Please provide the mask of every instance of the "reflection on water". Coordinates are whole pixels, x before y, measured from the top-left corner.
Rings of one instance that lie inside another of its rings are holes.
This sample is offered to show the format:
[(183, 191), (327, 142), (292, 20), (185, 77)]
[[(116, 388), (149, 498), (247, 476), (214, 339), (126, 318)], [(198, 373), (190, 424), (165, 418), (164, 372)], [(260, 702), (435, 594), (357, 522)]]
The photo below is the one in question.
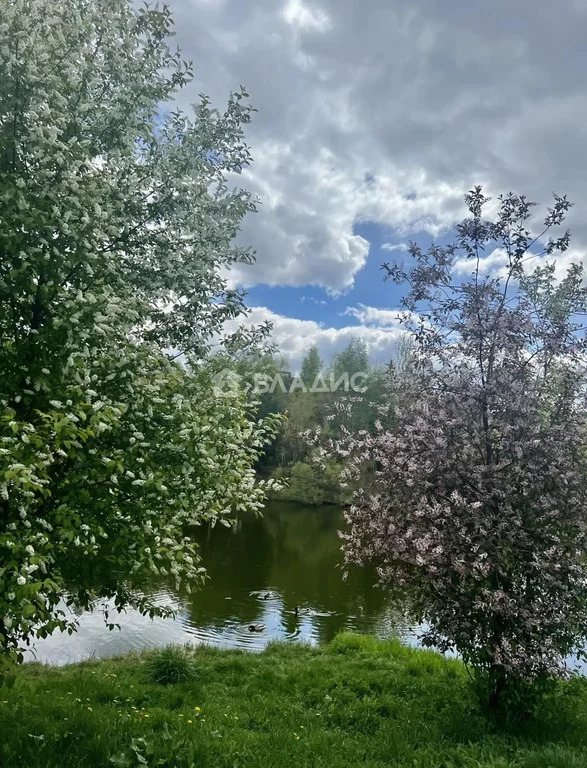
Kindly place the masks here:
[[(328, 642), (342, 628), (389, 637), (393, 633), (413, 642), (414, 633), (400, 622), (386, 601), (385, 593), (374, 587), (375, 575), (366, 569), (351, 572), (347, 581), (342, 581), (340, 542), (337, 532), (342, 523), (340, 510), (334, 507), (315, 508), (280, 502), (270, 502), (261, 518), (245, 518), (234, 531), (221, 527), (195, 531), (210, 578), (203, 590), (193, 594), (177, 593), (160, 583), (155, 597), (160, 604), (174, 606), (176, 619), (148, 619), (131, 610), (113, 620), (121, 624), (121, 630), (108, 631), (99, 612), (80, 614), (78, 632), (72, 636), (57, 634), (36, 643), (35, 656), (40, 661), (62, 664), (93, 656), (102, 657), (174, 643), (208, 644), (226, 648), (261, 650), (272, 640), (294, 640), (316, 643)], [(261, 631), (250, 631), (250, 625), (263, 625)]]

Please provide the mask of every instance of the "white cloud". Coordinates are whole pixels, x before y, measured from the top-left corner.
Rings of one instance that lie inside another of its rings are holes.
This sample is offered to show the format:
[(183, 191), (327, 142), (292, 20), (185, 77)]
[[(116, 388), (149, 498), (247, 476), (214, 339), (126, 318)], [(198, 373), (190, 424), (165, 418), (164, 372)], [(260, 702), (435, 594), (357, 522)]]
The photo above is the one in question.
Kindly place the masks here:
[(311, 5), (302, 3), (301, 0), (288, 0), (283, 12), (283, 16), (288, 24), (304, 29), (310, 29), (322, 32), (327, 31), (330, 26), (330, 20), (327, 14)]
[(303, 320), (278, 314), (264, 307), (252, 307), (246, 321), (246, 325), (259, 325), (268, 319), (273, 325), (272, 337), (280, 352), (290, 360), (294, 370), (299, 370), (303, 358), (312, 345), (316, 345), (323, 360), (328, 361), (338, 352), (348, 345), (352, 338), (359, 338), (366, 343), (371, 363), (387, 363), (392, 357), (398, 340), (402, 335), (402, 330), (398, 327), (369, 327), (358, 325), (350, 325), (340, 328), (326, 327), (312, 320)]
[[(464, 213), (461, 188), (429, 180), (424, 173), (409, 175), (382, 164), (380, 176), (371, 181), (366, 181), (363, 167), (339, 169), (330, 151), (322, 148), (306, 167), (296, 166), (284, 148), (272, 145), (262, 147), (250, 172), (245, 173), (247, 185), (261, 197), (261, 211), (244, 222), (241, 238), (244, 242), (253, 242), (257, 250), (257, 264), (239, 268), (234, 278), (247, 287), (259, 283), (296, 286), (311, 284), (323, 286), (333, 293), (339, 293), (352, 286), (355, 275), (366, 263), (370, 246), (369, 241), (354, 233), (355, 223), (370, 221), (392, 223), (397, 232), (404, 233), (414, 229), (427, 231), (437, 237)], [(416, 197), (406, 197), (403, 191), (407, 185), (417, 190)], [(267, 180), (279, 179), (280, 190), (276, 190)]]
[(362, 325), (382, 328), (397, 329), (402, 327), (401, 319), (407, 315), (404, 311), (396, 309), (382, 309), (369, 306), (360, 303), (355, 307), (347, 307), (343, 314), (352, 316), (359, 320)]
[[(479, 258), (479, 274), (481, 278), (487, 275), (502, 275), (504, 268), (508, 263), (508, 259), (506, 251), (500, 248), (496, 248), (490, 253)], [(456, 275), (464, 275), (468, 276), (475, 272), (477, 267), (477, 261), (473, 258), (462, 258), (455, 261), (453, 266), (453, 270)]]
[[(297, 166), (285, 147), (267, 143), (257, 153), (257, 159), (250, 172), (245, 173), (247, 186), (260, 196), (262, 203), (260, 211), (245, 221), (241, 236), (243, 242), (253, 242), (257, 250), (257, 263), (252, 267), (243, 266), (238, 270), (237, 277), (246, 286), (262, 282), (271, 285), (322, 285), (333, 291), (342, 291), (351, 284), (355, 274), (365, 263), (369, 250), (369, 243), (363, 238), (353, 233), (354, 209), (353, 200), (357, 193), (352, 184), (333, 168), (325, 149), (306, 167)], [(323, 202), (320, 208), (316, 209), (316, 195), (322, 195)], [(279, 188), (273, 184), (273, 179), (280, 179)]]
[[(490, 253), (481, 257), (479, 261), (479, 270), (480, 278), (488, 275), (495, 277), (506, 277), (508, 258), (505, 249), (497, 248)], [(565, 277), (569, 266), (573, 263), (587, 263), (587, 251), (571, 248), (563, 254), (557, 257), (555, 261), (555, 276), (559, 280)], [(477, 260), (462, 258), (454, 261), (453, 270), (455, 275), (469, 277), (475, 272)], [(553, 261), (553, 256), (536, 255), (536, 257), (529, 256), (525, 257), (524, 266), (527, 271), (531, 272), (537, 267)]]
[(400, 243), (396, 244), (388, 243), (384, 243), (380, 246), (382, 250), (390, 252), (398, 251), (405, 251), (408, 247), (407, 243)]

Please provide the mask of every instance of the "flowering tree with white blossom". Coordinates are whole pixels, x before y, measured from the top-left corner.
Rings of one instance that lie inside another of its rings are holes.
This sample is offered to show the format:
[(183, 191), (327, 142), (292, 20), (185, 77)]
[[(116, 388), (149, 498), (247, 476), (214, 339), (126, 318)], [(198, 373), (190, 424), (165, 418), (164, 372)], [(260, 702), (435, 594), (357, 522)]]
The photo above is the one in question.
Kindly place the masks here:
[[(403, 304), (416, 345), (394, 388), (396, 400), (394, 427), (371, 434), (347, 434), (333, 447), (351, 456), (348, 472), (358, 471), (365, 461), (375, 461), (378, 470), (372, 487), (362, 489), (346, 516), (349, 527), (343, 535), (347, 563), (376, 563), (380, 581), (422, 624), (422, 643), (444, 651), (455, 650), (489, 686), (489, 702), (495, 709), (510, 690), (565, 672), (565, 657), (582, 649), (587, 635), (587, 480), (584, 334), (582, 326), (586, 296), (581, 265), (570, 263), (564, 275), (558, 275), (556, 257), (568, 250), (569, 234), (556, 234), (571, 204), (557, 195), (536, 236), (531, 231), (533, 203), (513, 194), (501, 197), (493, 221), (483, 216), (489, 201), (477, 187), (465, 197), (470, 216), (457, 227), (455, 244), (423, 250), (413, 243), (404, 262), (384, 266), (387, 277), (408, 287)], [(500, 263), (498, 273), (488, 274), (483, 263), (489, 255)]]
[[(217, 112), (203, 95), (190, 118), (172, 104), (192, 76), (191, 65), (167, 47), (173, 24), (167, 6), (136, 8), (126, 0), (6, 0), (0, 14), (0, 444), (0, 655), (18, 660), (30, 639), (76, 626), (59, 607), (61, 598), (84, 608), (100, 597), (153, 615), (161, 610), (141, 588), (153, 573), (187, 585), (199, 585), (204, 577), (196, 546), (185, 534), (185, 525), (219, 521), (229, 525), (235, 512), (262, 507), (264, 484), (256, 482), (253, 466), (275, 426), (273, 419), (256, 421), (243, 397), (220, 398), (212, 386), (208, 350), (222, 335), (223, 323), (243, 312), (243, 295), (227, 288), (225, 273), (232, 263), (252, 260), (251, 251), (233, 245), (242, 217), (255, 207), (249, 194), (226, 183), (251, 160), (242, 133), (252, 114), (244, 90), (232, 95), (225, 110)], [(84, 579), (90, 563), (99, 561), (108, 578), (98, 585)], [(226, 350), (250, 345), (256, 333), (224, 337)]]

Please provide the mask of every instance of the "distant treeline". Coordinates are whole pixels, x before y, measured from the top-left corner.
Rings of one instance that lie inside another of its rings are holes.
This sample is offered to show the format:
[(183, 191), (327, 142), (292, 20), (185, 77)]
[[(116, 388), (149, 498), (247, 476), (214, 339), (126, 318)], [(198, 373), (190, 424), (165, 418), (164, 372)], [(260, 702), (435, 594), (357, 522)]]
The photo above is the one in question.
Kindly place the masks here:
[[(300, 372), (293, 372), (286, 358), (274, 353), (243, 357), (229, 366), (254, 393), (259, 419), (271, 413), (284, 414), (285, 418), (276, 440), (267, 446), (257, 468), (262, 475), (286, 479), (287, 485), (278, 495), (282, 498), (312, 504), (332, 503), (337, 504), (351, 503), (354, 484), (341, 481), (341, 464), (333, 459), (319, 460), (319, 447), (340, 435), (342, 427), (354, 432), (362, 430), (374, 432), (377, 421), (386, 426), (393, 417), (393, 401), (391, 365), (370, 365), (366, 343), (354, 337), (348, 345), (326, 364), (321, 358), (316, 346), (311, 347), (303, 359)], [(401, 361), (409, 352), (399, 343), (397, 357)], [(307, 435), (318, 430), (320, 438), (313, 443)]]

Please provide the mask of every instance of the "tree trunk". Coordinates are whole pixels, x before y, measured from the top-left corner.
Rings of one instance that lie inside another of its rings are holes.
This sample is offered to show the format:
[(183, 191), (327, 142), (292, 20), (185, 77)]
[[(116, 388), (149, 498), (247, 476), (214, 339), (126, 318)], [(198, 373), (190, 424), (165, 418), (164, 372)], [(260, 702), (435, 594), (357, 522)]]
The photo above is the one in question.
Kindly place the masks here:
[(501, 706), (503, 694), (506, 688), (507, 682), (506, 676), (502, 667), (491, 667), (489, 671), (490, 689), (489, 699), (488, 702), (490, 711), (495, 715), (499, 712)]

